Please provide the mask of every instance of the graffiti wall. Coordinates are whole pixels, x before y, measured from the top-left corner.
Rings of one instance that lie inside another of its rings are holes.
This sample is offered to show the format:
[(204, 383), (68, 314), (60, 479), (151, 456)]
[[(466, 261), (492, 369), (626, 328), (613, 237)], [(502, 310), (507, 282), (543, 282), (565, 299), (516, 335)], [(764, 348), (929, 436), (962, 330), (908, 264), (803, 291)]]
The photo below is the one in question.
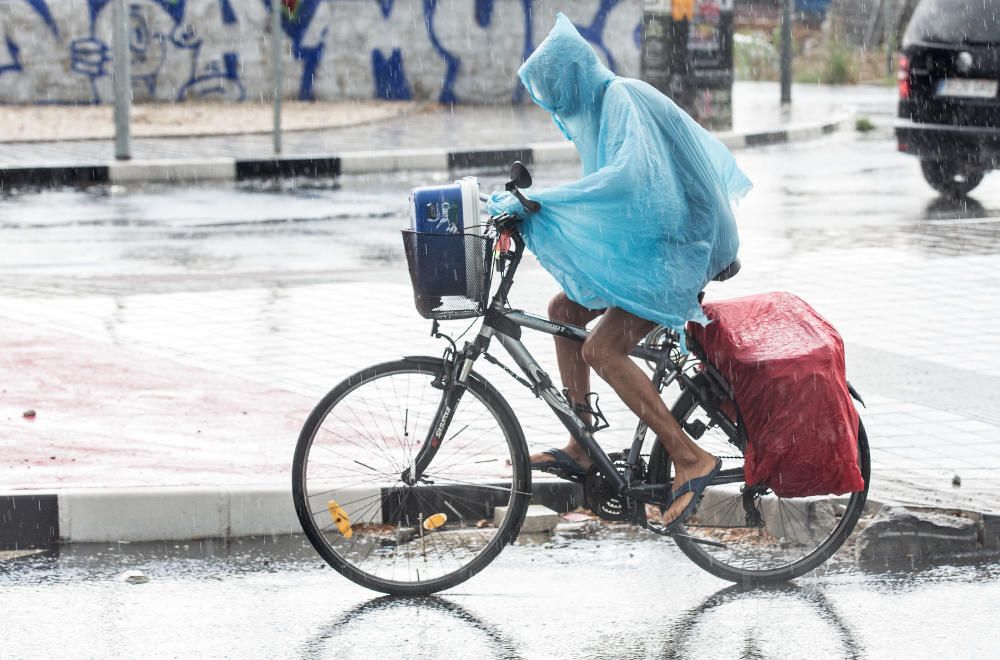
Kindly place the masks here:
[[(136, 101), (185, 101), (193, 98), (256, 102), (271, 97), (269, 24), (273, 1), (283, 17), (284, 97), (308, 100), (375, 98), (394, 100), (428, 99), (448, 103), (512, 103), (525, 96), (516, 79), (515, 70), (547, 33), (558, 10), (568, 15), (616, 73), (638, 75), (640, 0), (127, 0), (133, 94)], [(112, 100), (111, 0), (10, 0), (0, 3), (0, 103), (106, 103)]]

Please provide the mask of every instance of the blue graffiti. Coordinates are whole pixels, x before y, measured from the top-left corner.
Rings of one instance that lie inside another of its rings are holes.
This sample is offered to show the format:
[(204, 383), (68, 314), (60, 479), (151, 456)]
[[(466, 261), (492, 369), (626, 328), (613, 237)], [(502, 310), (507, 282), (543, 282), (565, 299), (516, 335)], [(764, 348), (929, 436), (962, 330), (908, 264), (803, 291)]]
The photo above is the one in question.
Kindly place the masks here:
[(16, 43), (10, 38), (10, 37), (6, 37), (6, 44), (11, 63), (0, 66), (0, 76), (9, 71), (19, 72), (23, 70), (19, 56), (20, 50)]
[(380, 6), (381, 12), (384, 19), (388, 19), (391, 15), (393, 8), (395, 0), (377, 0)]
[(613, 8), (618, 4), (620, 0), (601, 0), (600, 5), (590, 24), (585, 26), (577, 24), (576, 26), (581, 35), (604, 54), (609, 68), (613, 71), (617, 72), (617, 65), (611, 52), (605, 45), (603, 39), (603, 35), (608, 16)]
[(439, 0), (424, 0), (423, 4), (425, 21), (428, 36), (434, 48), (446, 63), (446, 70), (445, 77), (438, 101), (443, 104), (454, 104), (459, 101), (453, 89), (460, 67), (461, 61), (442, 46), (434, 30), (433, 22)]
[(229, 25), (234, 25), (238, 23), (238, 18), (229, 0), (220, 0), (220, 12), (222, 16), (223, 23)]
[[(177, 92), (175, 98), (180, 101), (190, 98), (222, 97), (237, 100), (245, 99), (245, 91), (239, 76), (239, 55), (234, 52), (223, 53), (220, 59), (202, 62), (202, 39), (193, 26), (184, 22), (186, 0), (146, 0), (128, 4), (129, 46), (132, 84), (142, 86), (151, 97), (157, 95), (159, 78), (171, 47), (189, 53), (191, 64), (188, 78)], [(89, 36), (75, 39), (69, 43), (71, 70), (90, 79), (92, 103), (102, 102), (98, 82), (111, 76), (112, 53), (109, 45), (97, 37), (97, 23), (109, 5), (109, 0), (88, 0), (89, 18)], [(223, 23), (231, 24), (237, 18), (228, 0), (220, 0), (220, 12)]]
[[(533, 25), (532, 15), (533, 5), (533, 0), (521, 0), (524, 18), (524, 39), (522, 55), (522, 59), (526, 60), (534, 50)], [(495, 0), (476, 0), (476, 19), (479, 26), (485, 29), (491, 25), (494, 12)], [(524, 101), (526, 90), (519, 82), (515, 88), (512, 98), (514, 103), (520, 103)]]
[[(433, 48), (445, 62), (446, 70), (438, 100), (442, 104), (456, 104), (458, 100), (454, 87), (461, 64), (461, 60), (442, 45), (434, 29), (434, 19), (438, 5), (438, 0), (423, 0), (424, 25)], [(393, 98), (382, 96), (386, 92), (392, 94), (409, 93), (409, 86), (405, 79), (402, 56), (399, 52), (398, 65), (396, 55), (399, 51), (395, 50), (387, 61), (379, 49), (372, 50), (373, 70), (375, 74), (375, 95), (380, 98)], [(378, 0), (384, 20), (388, 20), (391, 16), (395, 0)], [(487, 17), (483, 20), (492, 20), (492, 1), (482, 5), (482, 12)], [(481, 3), (477, 2), (477, 12), (480, 11)], [(387, 84), (391, 76), (395, 83)]]
[[(20, 57), (21, 50), (17, 43), (12, 39), (10, 35), (5, 36), (5, 43), (9, 59), (9, 63), (0, 65), (0, 76), (7, 72), (23, 72), (23, 66)], [(59, 37), (59, 31), (51, 12), (45, 0), (25, 0), (30, 7), (36, 12), (53, 35), (57, 40)]]
[(27, 4), (40, 16), (55, 38), (59, 39), (59, 31), (52, 14), (47, 4), (46, 0), (26, 0)]
[(299, 86), (299, 100), (308, 101), (315, 100), (313, 86), (317, 71), (322, 60), (328, 28), (323, 28), (317, 46), (304, 46), (303, 42), (316, 13), (323, 0), (298, 0), (293, 13), (286, 12), (280, 0), (263, 0), (269, 12), (273, 11), (276, 4), (283, 13), (282, 28), (291, 41), (293, 57), (301, 63), (302, 69)]
[(475, 0), (475, 15), (477, 24), (482, 28), (486, 28), (491, 24), (495, 2), (492, 0)]
[(372, 53), (372, 65), (375, 84), (375, 93), (377, 98), (387, 100), (408, 100), (412, 99), (412, 93), (406, 78), (403, 66), (402, 54), (399, 48), (393, 49), (389, 58), (385, 57), (381, 50), (375, 49)]
[(177, 24), (181, 23), (185, 15), (186, 4), (186, 0), (155, 0), (167, 13), (174, 21)]
[[(431, 44), (446, 64), (446, 71), (438, 101), (445, 104), (457, 103), (459, 99), (453, 90), (462, 62), (442, 46), (434, 29), (434, 17), (437, 7), (437, 0), (424, 0), (423, 4), (425, 24)], [(577, 25), (581, 35), (603, 53), (610, 69), (616, 72), (618, 67), (614, 57), (604, 43), (604, 33), (609, 15), (621, 0), (602, 0), (589, 25)], [(524, 19), (524, 39), (522, 57), (526, 60), (535, 49), (533, 29), (533, 0), (521, 0)], [(475, 0), (475, 20), (480, 28), (488, 28), (492, 23), (497, 0)], [(517, 84), (512, 99), (517, 104), (525, 99), (525, 91), (522, 85)], [(388, 18), (392, 8), (392, 0), (379, 0), (384, 17)], [(376, 81), (376, 96), (381, 91), (379, 85)], [(401, 73), (403, 66), (401, 59), (399, 67)], [(637, 32), (636, 37), (642, 36)]]
[[(238, 48), (218, 50), (207, 38), (215, 28), (238, 26), (246, 3), (233, 0), (197, 0), (198, 8), (213, 2), (218, 10), (214, 20), (222, 25), (196, 28), (192, 16), (197, 2), (186, 0), (127, 0), (133, 86), (144, 96), (182, 100), (209, 97), (244, 99), (247, 93), (241, 80), (241, 63)], [(38, 19), (39, 29), (44, 29), (69, 47), (69, 70), (90, 83), (90, 102), (100, 103), (110, 90), (112, 55), (109, 39), (111, 0), (89, 0), (80, 3), (81, 13), (85, 6), (89, 16), (86, 32), (62, 38), (51, 8), (56, 0), (21, 0)], [(349, 0), (301, 0), (287, 5), (281, 0), (258, 0), (266, 12), (280, 11), (288, 49), (298, 66), (297, 95), (300, 100), (313, 100), (317, 97), (316, 84), (325, 55), (328, 38), (338, 25), (317, 25), (323, 6)], [(423, 16), (422, 52), (426, 55), (428, 44), (445, 69), (436, 88), (438, 102), (451, 105), (460, 101), (456, 86), (464, 70), (459, 50), (449, 46), (444, 32), (438, 33), (444, 22), (456, 20), (439, 0), (408, 0)], [(371, 48), (372, 93), (378, 99), (405, 100), (414, 98), (416, 87), (409, 81), (407, 56), (412, 46)], [(604, 39), (612, 13), (623, 4), (620, 0), (600, 0), (593, 15), (577, 22), (578, 29), (616, 72), (620, 66)], [(0, 38), (0, 75), (23, 71), (34, 62), (25, 58), (24, 36), (12, 34)], [(534, 12), (537, 0), (518, 0), (522, 16), (504, 19), (523, 22), (523, 41), (509, 54), (526, 60), (535, 49)], [(493, 0), (472, 0), (472, 30), (493, 30), (503, 6)], [(384, 21), (390, 21), (402, 4), (392, 0), (368, 0), (373, 11), (376, 5)], [(163, 90), (166, 70), (184, 72), (177, 89)], [(516, 83), (510, 98), (519, 103), (527, 97), (524, 87)], [(623, 37), (640, 45), (641, 26)]]
[(238, 54), (230, 52), (223, 54), (222, 62), (212, 61), (207, 64), (203, 74), (197, 75), (193, 74), (189, 81), (180, 89), (177, 100), (182, 101), (190, 97), (202, 99), (217, 97), (233, 99), (235, 93), (236, 100), (245, 100), (245, 90), (239, 78), (239, 59)]

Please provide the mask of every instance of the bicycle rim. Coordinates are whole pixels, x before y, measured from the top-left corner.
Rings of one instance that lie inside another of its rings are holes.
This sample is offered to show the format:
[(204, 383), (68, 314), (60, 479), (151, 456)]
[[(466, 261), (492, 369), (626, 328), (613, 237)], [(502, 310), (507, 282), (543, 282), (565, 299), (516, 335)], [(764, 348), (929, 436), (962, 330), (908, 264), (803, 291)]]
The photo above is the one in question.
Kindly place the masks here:
[(412, 486), (403, 482), (400, 475), (413, 465), (444, 392), (434, 386), (441, 360), (421, 363), (405, 360), (369, 368), (342, 382), (316, 408), (303, 429), (296, 455), (292, 485), (299, 517), (308, 538), (328, 563), (347, 577), (364, 586), (389, 593), (426, 594), (460, 583), (488, 564), (519, 529), (531, 492), (522, 434), (505, 401), (473, 376), (422, 482)]
[[(863, 509), (867, 496), (870, 468), (867, 438), (862, 424), (859, 435), (859, 463), (865, 483), (865, 490), (847, 495), (798, 498), (782, 498), (767, 490), (754, 497), (753, 508), (760, 512), (761, 521), (749, 522), (743, 496), (745, 484), (726, 484), (707, 488), (698, 508), (685, 525), (680, 536), (675, 539), (682, 551), (699, 566), (721, 578), (745, 584), (758, 584), (785, 581), (802, 575), (818, 567), (839, 549), (853, 529)], [(699, 445), (723, 460), (723, 469), (743, 468), (742, 454), (719, 427), (711, 426), (698, 441)], [(674, 406), (675, 417), (688, 423), (699, 420), (708, 425), (709, 418), (690, 392), (685, 392)], [(663, 480), (666, 454), (658, 444), (651, 459), (651, 479)], [(723, 544), (719, 547), (696, 542), (699, 540)]]

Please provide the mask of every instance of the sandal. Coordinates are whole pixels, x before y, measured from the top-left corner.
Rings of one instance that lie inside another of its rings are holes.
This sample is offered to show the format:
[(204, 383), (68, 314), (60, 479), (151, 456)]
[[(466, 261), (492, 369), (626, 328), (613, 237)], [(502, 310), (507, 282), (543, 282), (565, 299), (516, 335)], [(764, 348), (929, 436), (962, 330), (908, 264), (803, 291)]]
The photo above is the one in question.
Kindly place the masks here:
[(555, 448), (545, 449), (542, 453), (552, 456), (555, 459), (551, 461), (534, 462), (529, 465), (532, 470), (537, 470), (551, 474), (561, 478), (582, 483), (587, 474), (588, 470), (584, 468), (571, 457), (563, 450)]
[(705, 489), (719, 473), (722, 467), (722, 460), (717, 458), (714, 467), (708, 474), (689, 480), (671, 493), (671, 502), (689, 492), (694, 494), (691, 499), (679, 515), (664, 528), (664, 533), (674, 533), (682, 526), (698, 506)]

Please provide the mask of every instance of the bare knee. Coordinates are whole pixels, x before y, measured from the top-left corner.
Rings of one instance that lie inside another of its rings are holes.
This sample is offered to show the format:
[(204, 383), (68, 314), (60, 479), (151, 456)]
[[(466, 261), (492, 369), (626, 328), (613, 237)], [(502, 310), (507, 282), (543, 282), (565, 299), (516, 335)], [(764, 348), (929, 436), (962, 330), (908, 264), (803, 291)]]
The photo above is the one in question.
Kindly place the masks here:
[(548, 314), (550, 319), (566, 323), (579, 324), (581, 319), (588, 310), (568, 298), (565, 293), (560, 292), (550, 300), (548, 307)]
[(597, 334), (592, 334), (584, 341), (581, 352), (581, 356), (586, 363), (600, 374), (613, 360), (615, 347), (603, 341)]

